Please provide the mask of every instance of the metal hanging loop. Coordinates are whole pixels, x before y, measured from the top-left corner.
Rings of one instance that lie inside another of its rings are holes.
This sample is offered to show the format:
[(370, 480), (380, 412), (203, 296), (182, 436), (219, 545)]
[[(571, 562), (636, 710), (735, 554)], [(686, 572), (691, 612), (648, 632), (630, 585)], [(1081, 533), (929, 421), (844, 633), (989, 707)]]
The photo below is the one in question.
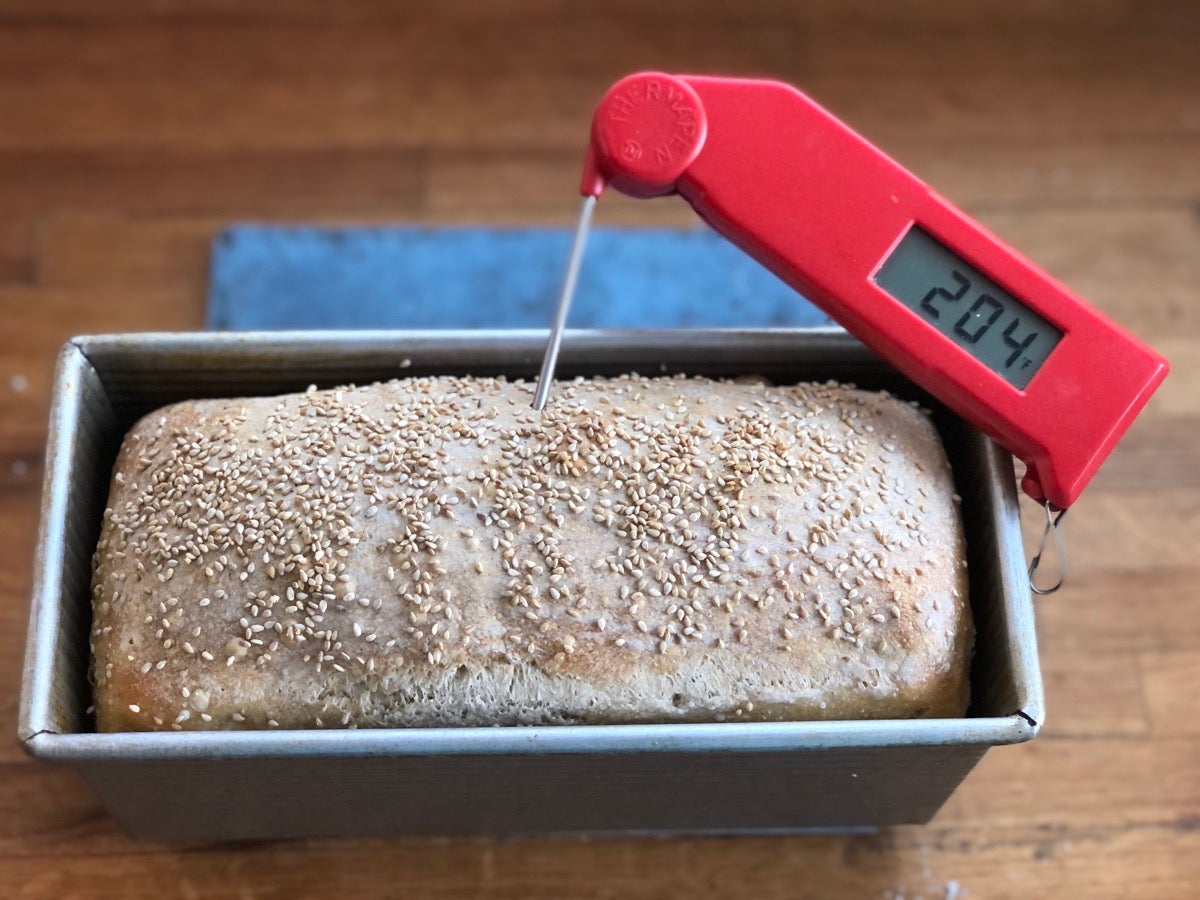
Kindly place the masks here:
[[(1028, 570), (1028, 575), (1033, 593), (1042, 596), (1054, 594), (1063, 586), (1067, 578), (1068, 562), (1065, 539), (1060, 524), (1066, 513), (1066, 507), (1055, 514), (1048, 500), (1044, 504), (1046, 524), (1036, 553), (1031, 560)], [(1034, 582), (1034, 574), (1039, 568), (1051, 534), (1053, 534), (1053, 544), (1058, 567), (1058, 579), (1051, 587), (1041, 588)]]

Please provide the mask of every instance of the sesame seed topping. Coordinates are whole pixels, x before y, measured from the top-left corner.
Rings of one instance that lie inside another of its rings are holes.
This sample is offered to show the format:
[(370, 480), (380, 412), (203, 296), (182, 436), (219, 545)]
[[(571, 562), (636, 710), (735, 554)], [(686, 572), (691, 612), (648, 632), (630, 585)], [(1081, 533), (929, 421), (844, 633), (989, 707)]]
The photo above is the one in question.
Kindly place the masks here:
[[(902, 452), (872, 450), (879, 400), (824, 385), (744, 385), (739, 403), (713, 402), (710, 381), (629, 377), (566, 384), (550, 410), (529, 412), (526, 386), (501, 380), (416, 377), (366, 390), (344, 387), (264, 401), (204, 401), (197, 416), (158, 415), (146, 430), (134, 430), (134, 464), (116, 480), (98, 553), (103, 565), (173, 586), (140, 600), (104, 586), (97, 603), (136, 606), (145, 649), (121, 648), (133, 668), (154, 679), (219, 670), (223, 679), (261, 671), (322, 683), (332, 672), (386, 678), (416, 663), (455, 670), (484, 658), (537, 666), (611, 645), (639, 653), (763, 653), (831, 638), (846, 644), (902, 647), (900, 606), (908, 579), (950, 570), (931, 550), (930, 520), (940, 508), (911, 478)], [(933, 597), (912, 619), (941, 629), (946, 614)], [(97, 605), (92, 640), (110, 641), (110, 621)], [(889, 496), (927, 503), (880, 505)], [(897, 447), (896, 427), (880, 428)], [(221, 664), (205, 670), (194, 659)]]

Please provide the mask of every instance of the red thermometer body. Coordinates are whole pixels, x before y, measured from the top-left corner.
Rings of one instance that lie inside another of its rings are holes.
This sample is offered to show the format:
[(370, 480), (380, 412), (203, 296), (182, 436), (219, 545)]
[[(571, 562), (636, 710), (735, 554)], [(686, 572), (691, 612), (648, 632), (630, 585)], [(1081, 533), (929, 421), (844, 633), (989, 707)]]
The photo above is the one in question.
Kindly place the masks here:
[(1064, 509), (1074, 501), (1168, 372), (1166, 361), (981, 226), (799, 91), (779, 82), (641, 73), (618, 82), (597, 107), (582, 193), (597, 196), (607, 184), (635, 197), (681, 194), (710, 225), (821, 308), (890, 363), (1028, 464), (1022, 487), (1034, 499)]

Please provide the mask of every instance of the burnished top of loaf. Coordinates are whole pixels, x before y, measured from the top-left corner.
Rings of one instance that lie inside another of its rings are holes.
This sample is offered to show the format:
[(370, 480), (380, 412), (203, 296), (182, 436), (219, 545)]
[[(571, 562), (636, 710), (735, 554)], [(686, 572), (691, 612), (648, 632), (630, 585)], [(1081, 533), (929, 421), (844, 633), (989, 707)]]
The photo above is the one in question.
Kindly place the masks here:
[(102, 730), (597, 722), (958, 715), (965, 711), (971, 632), (962, 535), (946, 456), (925, 413), (890, 396), (831, 384), (791, 386), (631, 377), (563, 383), (545, 413), (530, 410), (531, 385), (490, 378), (417, 378), (281, 397), (183, 402), (145, 417), (128, 434), (118, 459), (96, 558), (92, 644), (98, 723)]

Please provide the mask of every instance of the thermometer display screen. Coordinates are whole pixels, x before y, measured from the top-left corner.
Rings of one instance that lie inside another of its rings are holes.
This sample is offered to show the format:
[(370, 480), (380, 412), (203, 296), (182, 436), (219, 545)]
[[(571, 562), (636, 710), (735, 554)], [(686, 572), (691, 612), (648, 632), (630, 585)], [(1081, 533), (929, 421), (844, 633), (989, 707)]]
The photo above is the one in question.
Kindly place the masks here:
[(1063, 336), (1062, 332), (921, 229), (913, 225), (876, 273), (874, 282), (971, 355), (1019, 389), (1024, 389)]

